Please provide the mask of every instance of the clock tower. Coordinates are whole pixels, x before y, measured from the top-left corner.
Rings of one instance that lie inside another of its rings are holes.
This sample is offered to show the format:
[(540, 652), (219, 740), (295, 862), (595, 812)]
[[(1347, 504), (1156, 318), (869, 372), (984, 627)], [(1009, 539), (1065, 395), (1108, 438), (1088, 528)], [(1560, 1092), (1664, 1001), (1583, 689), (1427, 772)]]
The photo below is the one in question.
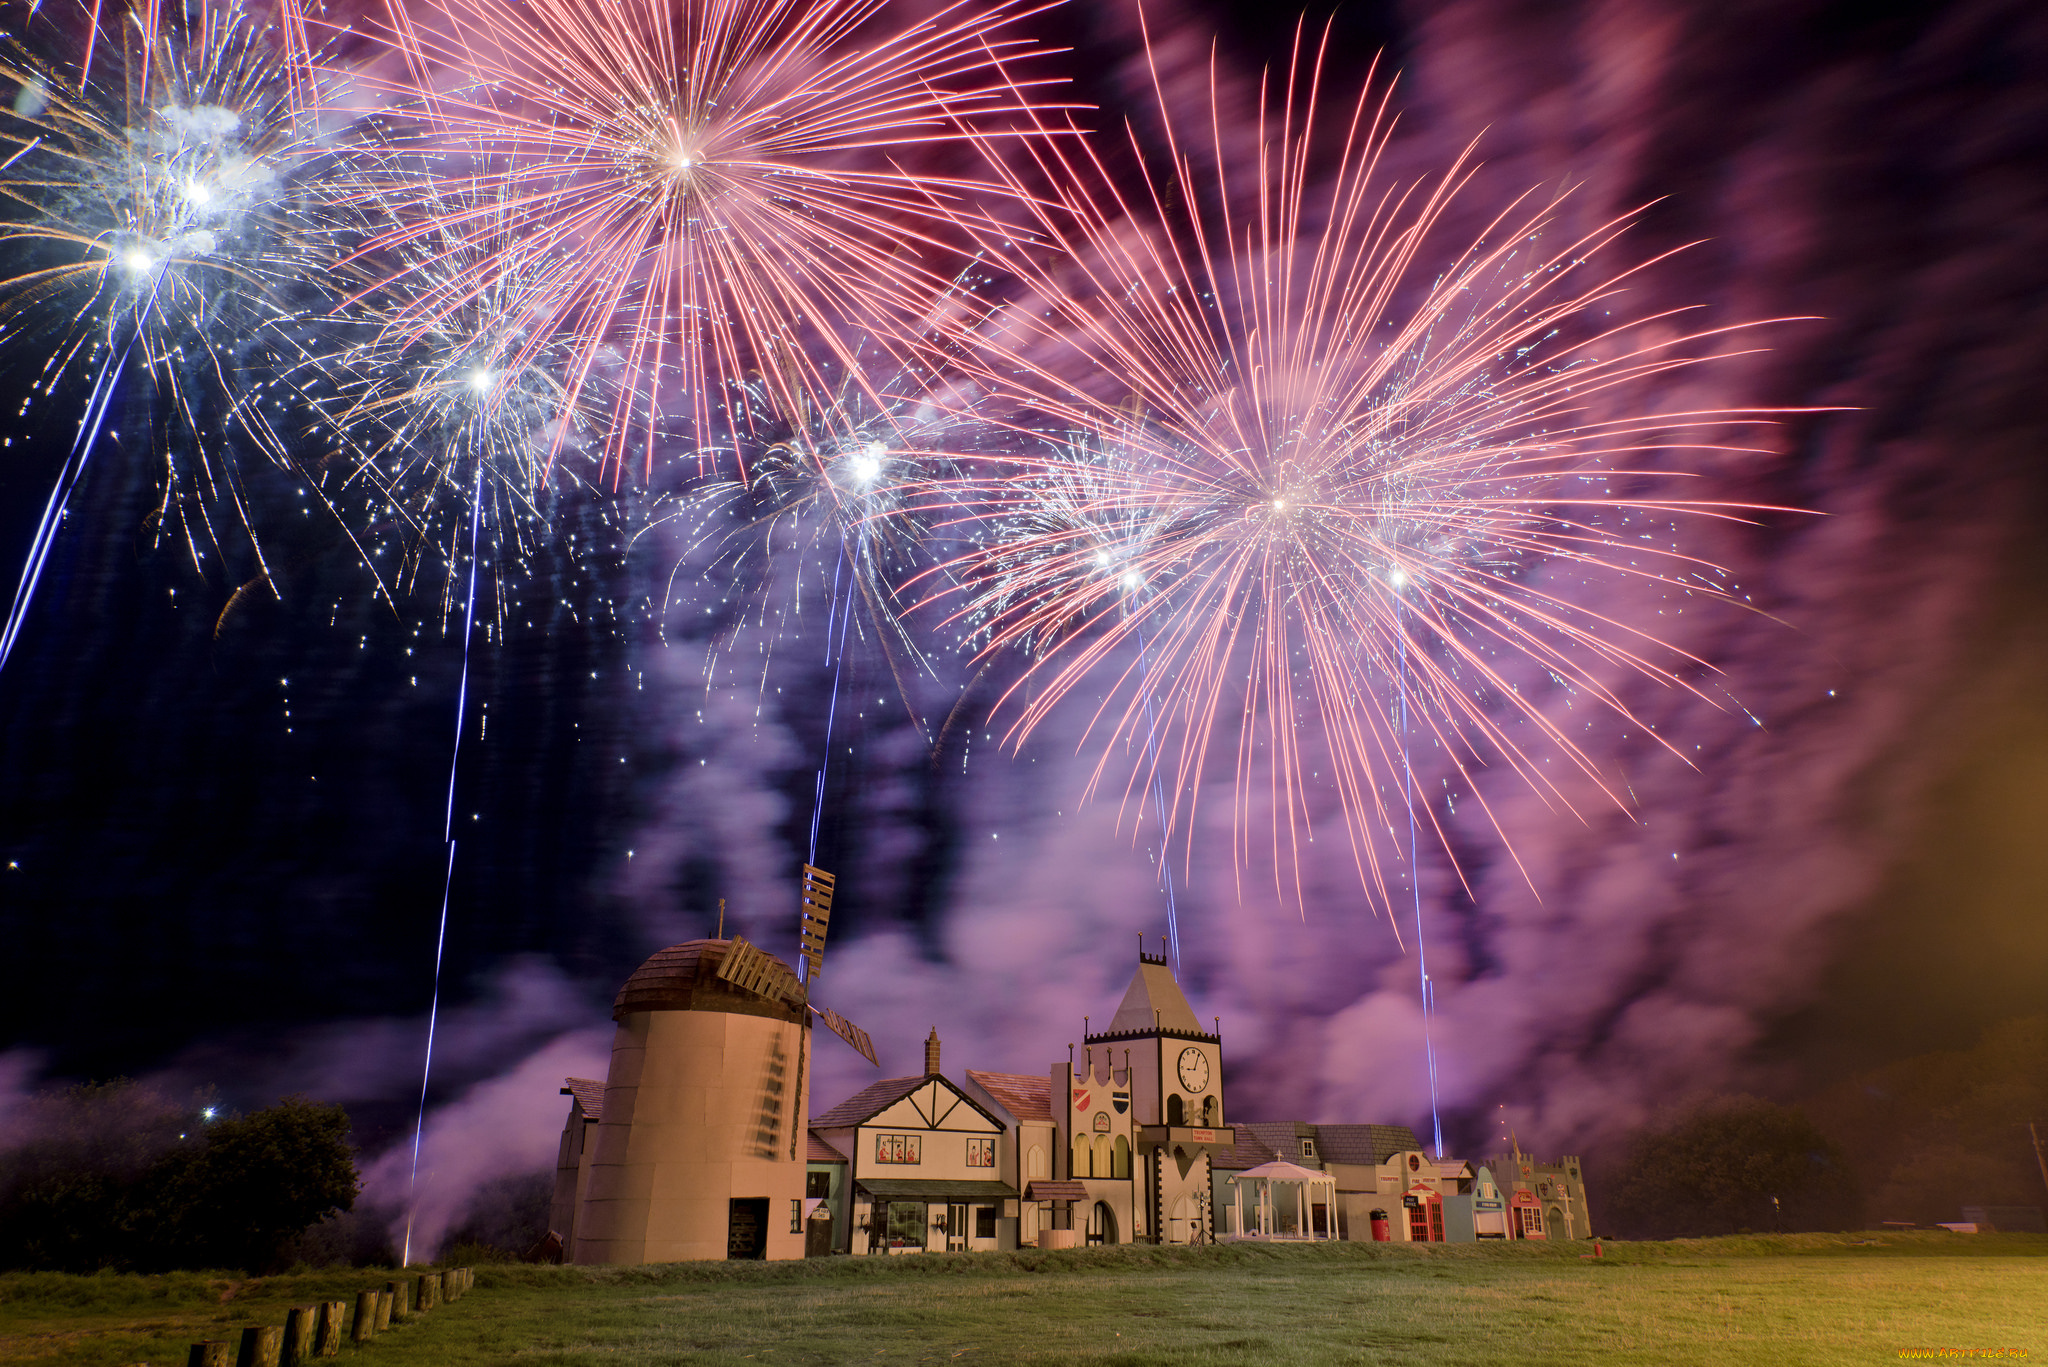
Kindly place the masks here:
[(1232, 1148), (1235, 1132), (1224, 1123), (1220, 1036), (1201, 1027), (1164, 958), (1145, 954), (1141, 947), (1138, 968), (1107, 1030), (1087, 1035), (1087, 1044), (1109, 1048), (1128, 1057), (1136, 1135), (1134, 1176), (1139, 1179), (1148, 1214), (1144, 1224), (1155, 1243), (1211, 1242), (1214, 1232), (1209, 1203), (1211, 1154)]

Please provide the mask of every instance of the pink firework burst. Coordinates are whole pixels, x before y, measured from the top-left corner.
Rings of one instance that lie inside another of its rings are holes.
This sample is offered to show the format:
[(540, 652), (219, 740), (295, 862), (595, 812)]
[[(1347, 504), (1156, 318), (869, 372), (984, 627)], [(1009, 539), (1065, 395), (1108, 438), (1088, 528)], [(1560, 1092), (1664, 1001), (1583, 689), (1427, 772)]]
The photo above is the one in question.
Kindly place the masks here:
[[(396, 220), (363, 246), (372, 258), (427, 241), (459, 239), (469, 225), (446, 205), (487, 202), (505, 216), (524, 263), (544, 275), (521, 328), (537, 347), (571, 341), (566, 396), (575, 404), (596, 371), (625, 374), (604, 454), (614, 480), (636, 440), (648, 465), (668, 419), (684, 420), (700, 455), (726, 431), (753, 429), (761, 399), (788, 414), (832, 403), (864, 335), (886, 340), (913, 326), (947, 290), (942, 232), (950, 220), (975, 221), (958, 201), (994, 187), (904, 167), (907, 156), (930, 162), (937, 146), (1029, 127), (1025, 82), (1009, 68), (1034, 48), (1012, 30), (1033, 11), (1020, 0), (957, 6), (892, 28), (885, 0), (427, 0), (396, 2), (390, 29), (411, 76), (384, 89), (411, 122), (366, 172), (359, 200)], [(491, 261), (449, 256), (397, 326), (424, 330), (493, 284)]]
[(1165, 153), (1134, 131), (1123, 171), (1085, 140), (1033, 140), (1003, 174), (1027, 212), (1028, 246), (968, 224), (1017, 292), (979, 328), (980, 380), (1016, 405), (1016, 427), (1067, 433), (992, 492), (979, 548), (950, 567), (989, 650), (1023, 647), (1031, 664), (1007, 697), (1017, 744), (1064, 706), (1094, 707), (1087, 734), (1102, 745), (1090, 792), (1125, 764), (1124, 808), (1151, 794), (1167, 839), (1188, 844), (1206, 781), (1228, 776), (1237, 867), (1270, 860), (1281, 897), (1300, 902), (1302, 858), (1320, 823), (1342, 822), (1361, 881), (1387, 907), (1389, 857), (1416, 810), (1409, 751), (1442, 749), (1468, 778), (1474, 764), (1511, 766), (1551, 802), (1574, 800), (1551, 757), (1617, 794), (1590, 754), (1518, 680), (1543, 678), (1633, 723), (1619, 681), (1634, 674), (1696, 691), (1702, 663), (1584, 602), (1587, 580), (1625, 581), (1644, 595), (1727, 596), (1724, 576), (1669, 535), (1675, 523), (1749, 517), (1755, 508), (1674, 497), (1666, 453), (1740, 450), (1722, 435), (1761, 413), (1645, 411), (1660, 376), (1723, 355), (1720, 330), (1682, 334), (1669, 314), (1618, 316), (1627, 277), (1592, 264), (1626, 225), (1564, 232), (1557, 201), (1524, 196), (1467, 244), (1439, 251), (1450, 207), (1473, 175), (1470, 150), (1440, 176), (1403, 184), (1383, 173), (1391, 131), (1386, 92), (1371, 85), (1331, 128), (1320, 127), (1322, 52), (1296, 57), (1236, 160), (1212, 61), (1205, 152), (1192, 152), (1153, 70)]

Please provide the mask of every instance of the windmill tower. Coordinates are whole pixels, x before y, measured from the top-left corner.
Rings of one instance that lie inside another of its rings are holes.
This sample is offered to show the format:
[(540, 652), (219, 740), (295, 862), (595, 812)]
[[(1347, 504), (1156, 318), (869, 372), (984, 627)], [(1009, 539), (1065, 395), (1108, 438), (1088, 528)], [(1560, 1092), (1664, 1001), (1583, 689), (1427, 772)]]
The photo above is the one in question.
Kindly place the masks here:
[(805, 866), (800, 976), (785, 962), (738, 937), (688, 941), (659, 951), (633, 972), (614, 1001), (617, 1029), (574, 1222), (572, 1261), (579, 1263), (636, 1264), (692, 1259), (801, 1258), (811, 1020), (814, 1015), (874, 1062), (865, 1032), (808, 1000), (821, 960), (833, 889), (832, 875)]

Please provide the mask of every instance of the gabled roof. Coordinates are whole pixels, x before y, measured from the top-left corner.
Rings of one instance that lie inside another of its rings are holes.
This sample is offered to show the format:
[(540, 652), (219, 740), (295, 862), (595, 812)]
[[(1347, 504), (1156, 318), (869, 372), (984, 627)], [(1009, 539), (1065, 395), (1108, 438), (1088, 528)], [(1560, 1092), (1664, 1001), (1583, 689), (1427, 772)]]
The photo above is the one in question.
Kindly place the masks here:
[(985, 1091), (1016, 1119), (1050, 1122), (1054, 1119), (1050, 1107), (1050, 1081), (1047, 1075), (1025, 1075), (967, 1070), (966, 1077)]
[(1088, 1038), (1154, 1032), (1158, 1030), (1210, 1038), (1212, 1033), (1203, 1030), (1166, 963), (1142, 957), (1140, 964), (1120, 1005), (1105, 1031)]
[(823, 1130), (857, 1126), (906, 1096), (926, 1080), (923, 1076), (879, 1080), (825, 1112), (812, 1118), (811, 1128)]
[(1406, 1126), (1365, 1124), (1320, 1124), (1315, 1126), (1319, 1154), (1324, 1162), (1366, 1165), (1378, 1165), (1395, 1153), (1419, 1150), (1423, 1147), (1411, 1128)]
[[(942, 1124), (961, 1105), (998, 1130), (1006, 1128), (1002, 1121), (942, 1074), (928, 1074), (920, 1077), (887, 1079), (876, 1083), (810, 1121), (812, 1128), (822, 1130), (845, 1128), (866, 1124), (886, 1110), (910, 1097), (931, 1129), (952, 1128)], [(953, 1101), (941, 1106), (936, 1091), (929, 1107), (915, 1100), (915, 1094), (928, 1085), (943, 1090)], [(919, 1124), (896, 1121), (910, 1128), (922, 1128)]]
[(561, 1094), (573, 1096), (576, 1105), (587, 1120), (601, 1120), (606, 1085), (604, 1081), (571, 1077), (565, 1079), (565, 1085), (561, 1090)]
[(1211, 1154), (1211, 1169), (1243, 1171), (1274, 1160), (1277, 1155), (1246, 1125), (1238, 1124), (1234, 1126), (1235, 1142), (1231, 1149)]
[(1273, 1153), (1290, 1162), (1320, 1167), (1322, 1159), (1321, 1145), (1317, 1143), (1315, 1154), (1304, 1156), (1301, 1151), (1301, 1138), (1315, 1139), (1314, 1127), (1288, 1122), (1234, 1122), (1240, 1131), (1250, 1131)]
[(807, 1163), (846, 1163), (846, 1157), (819, 1137), (814, 1131), (807, 1134)]

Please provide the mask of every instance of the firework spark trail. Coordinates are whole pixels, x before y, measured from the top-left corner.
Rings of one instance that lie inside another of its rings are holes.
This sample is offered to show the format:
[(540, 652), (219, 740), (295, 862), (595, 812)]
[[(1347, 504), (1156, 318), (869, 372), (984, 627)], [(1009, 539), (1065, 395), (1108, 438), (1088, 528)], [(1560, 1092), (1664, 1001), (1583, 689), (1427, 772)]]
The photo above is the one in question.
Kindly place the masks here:
[[(818, 628), (806, 625), (804, 593), (814, 577), (825, 592), (821, 664), (829, 674), (820, 758), (815, 771), (807, 858), (815, 865), (825, 834), (824, 818), (840, 710), (848, 684), (848, 655), (854, 641), (872, 642), (884, 658), (910, 722), (930, 740), (916, 702), (917, 676), (937, 677), (931, 653), (942, 646), (911, 626), (898, 586), (929, 560), (928, 547), (960, 495), (962, 468), (984, 458), (972, 449), (979, 429), (930, 399), (947, 381), (923, 369), (897, 369), (844, 380), (829, 406), (804, 404), (762, 443), (734, 433), (733, 477), (692, 480), (684, 491), (661, 499), (643, 535), (665, 525), (688, 524), (669, 588), (687, 566), (705, 578), (724, 577), (733, 585), (726, 599), (744, 606), (708, 643), (705, 678), (715, 678), (717, 658), (748, 625), (766, 626), (760, 684), (765, 696), (776, 642), (795, 642)], [(773, 398), (758, 393), (749, 399), (764, 414), (777, 412)]]
[(406, 1223), (400, 1266), (408, 1266), (416, 1203), (418, 1167), (433, 1057), (448, 918), (457, 845), (453, 837), (453, 820), (461, 750), (465, 729), (471, 643), (473, 638), (477, 572), (481, 556), (484, 467), (478, 464), (471, 504), (471, 530), (469, 580), (465, 602), (462, 658), (444, 822), (444, 841), (447, 850), (443, 896), (438, 923), (428, 1026), (424, 1048), (421, 1089), (408, 1178)]
[[(464, 203), (448, 209), (469, 222), (467, 230), (408, 243), (396, 274), (375, 281), (361, 269), (342, 273), (362, 291), (352, 309), (327, 325), (339, 337), (285, 378), (307, 388), (302, 407), (318, 416), (304, 443), (320, 452), (306, 461), (314, 488), (348, 532), (384, 596), (394, 603), (438, 566), (441, 616), (445, 624), (457, 610), (472, 497), (485, 501), (495, 628), (502, 634), (519, 589), (507, 580), (561, 533), (553, 522), (564, 489), (585, 485), (593, 471), (584, 457), (598, 436), (594, 416), (572, 402), (562, 376), (569, 359), (559, 339), (529, 343), (535, 315), (546, 310), (550, 286), (510, 231), (502, 205)], [(427, 315), (416, 306), (451, 274), (482, 275), (488, 283), (442, 302), (440, 311)], [(333, 197), (347, 201), (356, 189), (344, 182)], [(337, 231), (354, 226), (343, 212)]]
[[(1228, 765), (1237, 866), (1254, 855), (1254, 812), (1271, 808), (1266, 850), (1282, 900), (1301, 905), (1300, 861), (1317, 828), (1311, 783), (1331, 783), (1360, 879), (1381, 909), (1392, 906), (1382, 851), (1403, 743), (1374, 699), (1394, 690), (1410, 629), (1420, 631), (1403, 680), (1426, 731), (1468, 780), (1474, 763), (1503, 762), (1549, 801), (1569, 807), (1552, 753), (1620, 799), (1554, 717), (1516, 690), (1497, 658), (1530, 659), (1561, 685), (1634, 722), (1610, 675), (1630, 671), (1696, 692), (1696, 661), (1625, 621), (1580, 608), (1552, 581), (1566, 573), (1633, 579), (1647, 591), (1725, 597), (1715, 567), (1642, 537), (1652, 519), (1747, 518), (1754, 508), (1656, 495), (1653, 452), (1736, 450), (1717, 431), (1757, 413), (1628, 411), (1630, 398), (1665, 375), (1708, 358), (1730, 328), (1633, 342), (1673, 314), (1588, 323), (1617, 300), (1635, 269), (1604, 275), (1590, 265), (1626, 225), (1559, 237), (1557, 203), (1518, 199), (1432, 279), (1426, 273), (1450, 206), (1474, 173), (1469, 150), (1431, 182), (1382, 184), (1391, 119), (1370, 78), (1344, 127), (1332, 176), (1317, 181), (1321, 55), (1298, 42), (1272, 114), (1262, 85), (1253, 165), (1230, 165), (1213, 57), (1209, 164), (1185, 151), (1154, 68), (1166, 158), (1132, 132), (1133, 171), (1120, 177), (1092, 142), (1023, 140), (997, 161), (1044, 251), (966, 224), (1021, 296), (988, 312), (976, 340), (981, 382), (1017, 405), (1016, 425), (1064, 427), (1123, 453), (1074, 479), (1027, 468), (989, 501), (987, 541), (952, 568), (969, 587), (957, 615), (980, 626), (987, 650), (1020, 647), (1030, 655), (1007, 738), (1019, 744), (1091, 679), (1103, 690), (1084, 737), (1107, 736), (1090, 791), (1154, 729), (1148, 678), (1166, 681), (1156, 701), (1178, 753), (1132, 764), (1123, 803), (1165, 770), (1178, 832), (1191, 830), (1203, 778)], [(1075, 347), (1097, 368), (1085, 378), (1047, 359)], [(1141, 631), (1150, 656), (1131, 658)]]
[(84, 473), (140, 331), (140, 323), (116, 354), (109, 357), (92, 387), (78, 433), (57, 478), (33, 538), (0, 639), (0, 669), (4, 669), (23, 628), (37, 588), (67, 513), (70, 499)]
[[(934, 234), (967, 211), (933, 205), (993, 192), (987, 184), (900, 170), (898, 155), (1025, 125), (1031, 86), (1009, 68), (1039, 50), (1006, 32), (1035, 12), (1019, 0), (952, 8), (886, 33), (868, 33), (886, 18), (886, 0), (628, 0), (601, 5), (582, 0), (424, 0), (394, 6), (390, 32), (412, 75), (380, 89), (416, 126), (404, 143), (414, 160), (387, 175), (372, 166), (363, 196), (397, 221), (363, 246), (365, 259), (469, 229), (473, 212), (448, 206), (485, 198), (507, 206), (516, 236), (553, 285), (524, 345), (571, 339), (568, 402), (577, 404), (603, 358), (616, 354), (639, 419), (609, 423), (604, 458), (615, 481), (637, 440), (649, 472), (671, 393), (701, 456), (726, 428), (753, 429), (761, 414), (747, 396), (758, 389), (784, 414), (832, 401), (842, 376), (860, 373), (850, 332), (885, 340), (916, 320), (904, 303), (928, 297), (941, 279), (922, 258), (947, 250)], [(415, 315), (429, 319), (492, 281), (488, 262), (448, 271), (416, 300)]]
[[(155, 0), (118, 8), (106, 33), (96, 3), (70, 18), (32, 10), (40, 47), (24, 31), (0, 38), (0, 73), (18, 87), (16, 99), (0, 113), (0, 146), (15, 145), (0, 163), (0, 191), (14, 212), (0, 230), (13, 272), (0, 281), (0, 332), (14, 349), (46, 358), (30, 396), (57, 397), (76, 366), (97, 364), (79, 430), (30, 549), (0, 648), (0, 664), (18, 637), (71, 495), (84, 472), (113, 398), (139, 349), (142, 372), (167, 399), (177, 434), (165, 447), (159, 528), (175, 527), (197, 565), (225, 553), (218, 516), (233, 513), (260, 565), (262, 554), (226, 432), (239, 433), (284, 465), (291, 459), (267, 412), (261, 347), (248, 344), (291, 316), (293, 296), (313, 259), (288, 202), (289, 188), (280, 171), (298, 134), (290, 115), (292, 72), (262, 23), (226, 0), (167, 9)], [(178, 443), (197, 449), (193, 470), (180, 468)]]

